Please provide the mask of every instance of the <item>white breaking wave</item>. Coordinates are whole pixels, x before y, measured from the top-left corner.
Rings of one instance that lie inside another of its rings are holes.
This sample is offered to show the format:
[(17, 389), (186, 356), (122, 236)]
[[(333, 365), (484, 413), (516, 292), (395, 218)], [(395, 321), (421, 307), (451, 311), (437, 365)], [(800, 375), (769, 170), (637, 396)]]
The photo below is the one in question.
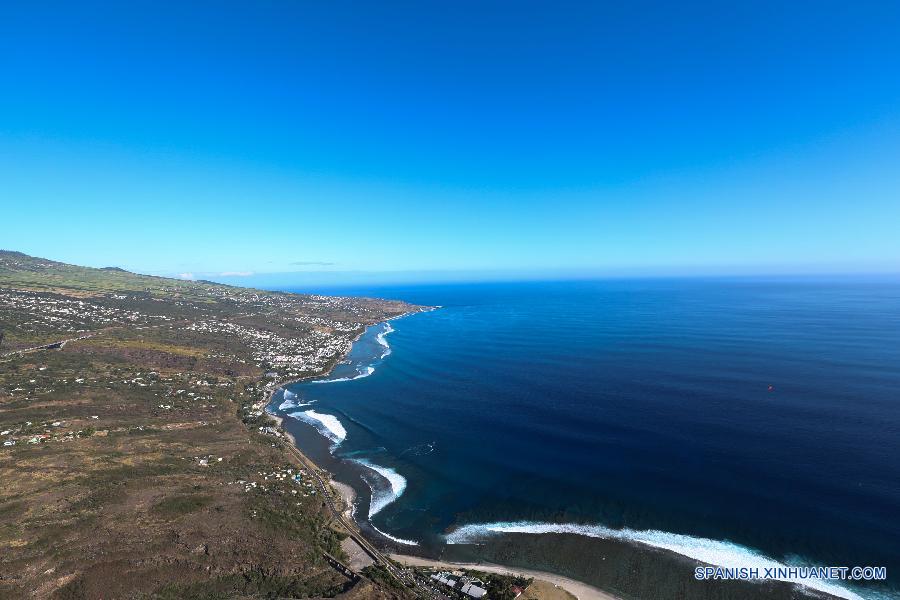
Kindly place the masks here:
[(391, 468), (375, 464), (366, 459), (351, 459), (355, 462), (377, 473), (387, 480), (390, 486), (389, 491), (373, 485), (370, 481), (366, 480), (371, 490), (371, 499), (369, 509), (369, 524), (382, 535), (400, 544), (418, 546), (418, 542), (393, 536), (379, 529), (371, 522), (371, 518), (391, 503), (395, 501), (402, 495), (406, 488), (407, 482), (404, 477)]
[(370, 366), (365, 366), (362, 371), (358, 371), (358, 375), (351, 377), (345, 377), (333, 379), (315, 380), (310, 382), (318, 384), (330, 383), (355, 380), (366, 377), (370, 375), (375, 371), (374, 367)]
[[(305, 407), (310, 406), (316, 402), (316, 400), (312, 400), (308, 402), (302, 403), (297, 403), (291, 400), (287, 400), (280, 404), (278, 408), (283, 411), (287, 411), (291, 409)], [(297, 416), (292, 414), (291, 416)]]
[(379, 489), (368, 482), (372, 493), (369, 510), (369, 519), (382, 510), (388, 505), (396, 500), (402, 495), (406, 488), (407, 483), (406, 479), (392, 468), (380, 466), (373, 463), (366, 459), (351, 459), (355, 462), (362, 465), (379, 474), (389, 482), (390, 490)]
[(392, 326), (388, 323), (385, 324), (385, 329), (376, 336), (376, 339), (379, 344), (385, 348), (382, 354), (381, 358), (384, 358), (390, 354), (391, 350), (388, 341), (386, 340), (386, 336), (391, 333), (395, 331)]
[(312, 410), (308, 410), (303, 412), (290, 413), (290, 416), (297, 418), (314, 426), (323, 435), (329, 439), (337, 446), (345, 439), (347, 434), (346, 430), (337, 417), (329, 414), (318, 413)]
[(297, 406), (294, 400), (296, 399), (297, 395), (289, 390), (285, 389), (283, 395), (284, 401), (280, 404), (278, 408), (283, 411)]
[[(541, 534), (548, 533), (568, 533), (597, 538), (628, 541), (670, 551), (706, 564), (728, 568), (737, 568), (741, 567), (758, 568), (761, 574), (766, 568), (782, 568), (788, 566), (746, 547), (723, 541), (653, 530), (614, 529), (599, 525), (560, 524), (522, 521), (524, 522), (502, 522), (464, 525), (446, 536), (447, 544), (474, 543), (492, 535), (511, 533)], [(849, 600), (863, 600), (858, 594), (841, 586), (820, 580), (792, 578), (778, 578), (783, 581), (794, 583)]]
[(420, 544), (416, 541), (400, 538), (396, 537), (384, 532), (371, 523), (369, 523), (373, 529), (383, 536), (401, 544), (413, 546), (417, 546)]
[[(312, 380), (310, 383), (321, 384), (330, 383), (351, 381), (367, 377), (373, 374), (375, 370), (375, 366), (369, 365), (367, 366), (361, 366), (357, 367), (357, 375), (350, 377), (329, 378)], [(379, 359), (383, 359), (392, 352), (385, 336), (395, 331), (389, 323), (385, 323), (385, 329), (376, 335), (376, 340), (384, 349)], [(340, 364), (350, 364), (348, 361)]]

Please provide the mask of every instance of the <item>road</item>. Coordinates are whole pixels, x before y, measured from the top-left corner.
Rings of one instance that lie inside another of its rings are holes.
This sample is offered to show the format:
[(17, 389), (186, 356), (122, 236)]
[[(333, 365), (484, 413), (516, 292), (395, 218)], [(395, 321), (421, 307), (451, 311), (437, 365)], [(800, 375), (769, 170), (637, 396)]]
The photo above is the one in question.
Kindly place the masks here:
[[(416, 590), (426, 597), (434, 597), (433, 593), (426, 587), (418, 582), (410, 572), (396, 568), (392, 562), (360, 534), (356, 528), (347, 521), (338, 509), (330, 492), (330, 487), (320, 475), (316, 466), (311, 462), (291, 444), (288, 444), (289, 451), (316, 477), (318, 485), (334, 517), (349, 534), (376, 562), (384, 567), (391, 575), (404, 584)], [(38, 346), (10, 351), (0, 354), (3, 357), (30, 353), (45, 350), (63, 348), (67, 343), (91, 338), (116, 327), (96, 331)], [(266, 386), (270, 391), (267, 395), (267, 401), (271, 399), (271, 394), (280, 387), (275, 381)], [(141, 327), (135, 329), (145, 329), (172, 324), (164, 324), (147, 327)]]
[(395, 579), (416, 591), (420, 596), (437, 600), (443, 597), (438, 595), (423, 582), (418, 580), (412, 573), (404, 569), (398, 569), (392, 561), (369, 542), (360, 534), (354, 524), (349, 523), (335, 503), (334, 497), (331, 493), (330, 487), (320, 473), (317, 467), (289, 442), (287, 447), (291, 453), (315, 478), (319, 488), (334, 518), (348, 533), (354, 541), (380, 565), (384, 567)]
[(119, 329), (130, 329), (134, 331), (140, 331), (146, 329), (158, 329), (164, 327), (174, 328), (192, 322), (188, 320), (182, 321), (174, 321), (166, 323), (160, 323), (156, 325), (143, 325), (139, 326), (123, 325), (115, 325), (94, 330), (79, 336), (28, 348), (21, 348), (0, 353), (0, 357), (13, 356), (17, 354), (28, 354), (32, 352), (37, 352), (41, 350), (55, 350), (60, 349), (70, 342), (75, 342), (88, 339), (98, 335)]
[(25, 354), (43, 350), (62, 348), (68, 343), (89, 338), (102, 332), (98, 331), (71, 338), (65, 339), (35, 347), (27, 348), (4, 352), (1, 356), (10, 356), (18, 354)]
[[(0, 357), (5, 357), (31, 353), (44, 350), (57, 349), (61, 349), (68, 343), (88, 339), (107, 332), (128, 327), (127, 325), (114, 325), (116, 326), (107, 327), (89, 332), (76, 337), (69, 338), (33, 347), (8, 351), (0, 353)], [(176, 321), (178, 322), (164, 323), (155, 325), (131, 327), (135, 331), (167, 327), (176, 327), (190, 321)]]
[[(353, 524), (348, 522), (338, 508), (330, 491), (330, 487), (320, 474), (318, 468), (295, 447), (289, 443), (288, 448), (292, 455), (315, 477), (322, 494), (333, 516), (363, 550), (370, 555), (375, 562), (385, 568), (391, 576), (404, 585), (413, 590), (421, 597), (437, 600), (444, 600), (445, 597), (437, 593), (425, 581), (416, 579), (413, 571), (397, 568), (393, 562), (364, 538)], [(78, 336), (61, 340), (38, 346), (3, 352), (0, 357), (6, 357), (53, 349), (62, 349), (67, 343), (87, 339), (119, 327), (113, 327), (94, 331)], [(285, 383), (271, 382), (266, 387), (266, 399), (259, 408), (263, 408), (271, 399), (272, 394)], [(134, 329), (146, 329), (160, 327), (173, 324), (162, 324), (146, 327), (138, 327)]]

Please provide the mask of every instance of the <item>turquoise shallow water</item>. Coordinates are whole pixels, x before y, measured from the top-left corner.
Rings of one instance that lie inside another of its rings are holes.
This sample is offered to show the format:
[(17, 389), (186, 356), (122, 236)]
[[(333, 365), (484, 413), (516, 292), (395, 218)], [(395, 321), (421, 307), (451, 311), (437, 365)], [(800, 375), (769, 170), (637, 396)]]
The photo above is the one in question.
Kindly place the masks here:
[(649, 530), (686, 537), (648, 537), (647, 543), (687, 544), (695, 555), (707, 540), (711, 553), (754, 551), (778, 561), (842, 565), (883, 565), (900, 574), (900, 284), (896, 280), (678, 280), (447, 285), (341, 291), (443, 306), (439, 310), (408, 317), (370, 329), (327, 383), (299, 383), (274, 401), (305, 436), (316, 426), (336, 456), (350, 462), (375, 492), (357, 514), (394, 539), (429, 546), (446, 543), (449, 530), (473, 540), (500, 526), (536, 531), (560, 524), (641, 532)]

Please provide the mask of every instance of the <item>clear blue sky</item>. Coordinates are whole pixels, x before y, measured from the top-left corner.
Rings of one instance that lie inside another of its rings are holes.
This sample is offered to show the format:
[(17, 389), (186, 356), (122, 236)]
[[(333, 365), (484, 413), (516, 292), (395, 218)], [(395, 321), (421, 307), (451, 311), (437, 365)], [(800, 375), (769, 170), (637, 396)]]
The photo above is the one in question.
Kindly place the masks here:
[(897, 271), (900, 265), (900, 2), (318, 2), (137, 2), (7, 2), (0, 6), (0, 247), (92, 266), (116, 265), (139, 271), (212, 277), (225, 273), (311, 271), (433, 271), (511, 273), (696, 273)]

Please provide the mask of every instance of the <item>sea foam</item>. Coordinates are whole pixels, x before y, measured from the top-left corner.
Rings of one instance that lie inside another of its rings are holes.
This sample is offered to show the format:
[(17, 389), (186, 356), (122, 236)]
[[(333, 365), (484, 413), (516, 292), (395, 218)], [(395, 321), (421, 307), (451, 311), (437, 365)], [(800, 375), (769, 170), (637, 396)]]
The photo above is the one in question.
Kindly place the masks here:
[(283, 411), (287, 410), (291, 408), (295, 408), (297, 405), (295, 402), (297, 395), (289, 390), (285, 389), (283, 393), (283, 401), (278, 408)]
[(380, 358), (384, 358), (390, 354), (391, 350), (388, 341), (386, 340), (386, 336), (391, 333), (395, 331), (392, 326), (388, 323), (385, 324), (385, 329), (376, 336), (376, 340), (384, 349), (384, 350)]
[(339, 445), (346, 437), (347, 433), (343, 425), (337, 417), (329, 414), (318, 413), (313, 410), (309, 410), (301, 412), (291, 413), (290, 416), (297, 418), (314, 426), (323, 435), (333, 442), (335, 446)]
[[(375, 370), (374, 365), (358, 365), (356, 376), (318, 379), (310, 381), (310, 383), (321, 384), (351, 381), (367, 377), (373, 374)], [(385, 323), (384, 329), (376, 335), (376, 341), (383, 349), (381, 356), (374, 360), (378, 361), (385, 358), (392, 352), (385, 336), (395, 331), (389, 323)]]
[(313, 380), (309, 383), (321, 384), (326, 383), (333, 383), (337, 382), (350, 381), (366, 377), (374, 373), (375, 369), (371, 366), (366, 366), (358, 369), (358, 375), (351, 377), (345, 377), (330, 379)]
[(385, 490), (368, 482), (372, 492), (372, 497), (369, 509), (369, 519), (382, 510), (388, 505), (398, 499), (406, 489), (407, 483), (406, 479), (392, 468), (379, 465), (373, 463), (367, 459), (362, 458), (360, 459), (351, 459), (355, 462), (377, 473), (389, 482), (389, 489)]
[(298, 403), (295, 400), (291, 399), (290, 400), (286, 400), (279, 405), (279, 409), (286, 412), (292, 409), (310, 406), (316, 402), (316, 400), (312, 400), (308, 402)]
[[(500, 522), (464, 525), (446, 536), (447, 544), (460, 544), (475, 543), (493, 535), (515, 533), (537, 534), (554, 533), (566, 533), (605, 539), (614, 539), (636, 543), (673, 552), (706, 564), (723, 567), (741, 567), (758, 568), (761, 573), (767, 568), (776, 568), (788, 566), (749, 548), (729, 542), (653, 530), (614, 529), (599, 525), (560, 524), (522, 521), (518, 522)], [(841, 586), (820, 580), (792, 578), (781, 578), (780, 580), (802, 585), (812, 589), (850, 600), (863, 600), (858, 594)]]
[(383, 531), (370, 522), (369, 525), (374, 529), (380, 534), (385, 537), (391, 540), (400, 544), (412, 546), (418, 546), (419, 544), (417, 541), (400, 538), (389, 534)]

